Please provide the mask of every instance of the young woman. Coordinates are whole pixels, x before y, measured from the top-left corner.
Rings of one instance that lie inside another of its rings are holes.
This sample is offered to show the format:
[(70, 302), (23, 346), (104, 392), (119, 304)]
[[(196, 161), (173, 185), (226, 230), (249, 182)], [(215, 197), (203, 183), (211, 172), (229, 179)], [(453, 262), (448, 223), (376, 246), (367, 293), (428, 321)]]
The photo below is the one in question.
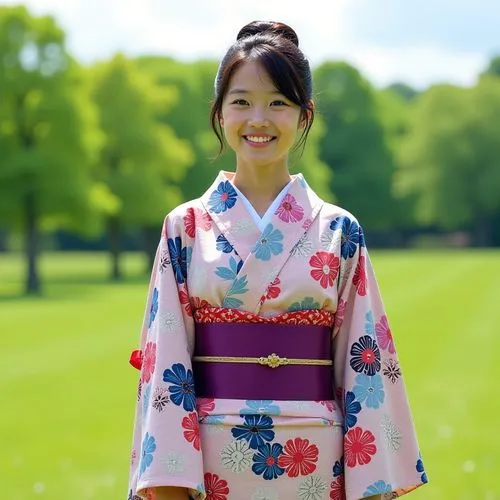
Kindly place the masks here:
[(361, 227), (352, 213), (319, 199), (301, 174), (290, 175), (288, 161), (289, 150), (305, 141), (314, 117), (311, 71), (294, 31), (282, 23), (254, 22), (244, 27), (223, 59), (216, 78), (212, 123), (222, 145), (225, 141), (236, 153), (235, 173), (220, 172), (210, 188), (199, 198), (175, 208), (165, 220), (152, 276), (140, 347), (130, 361), (141, 370), (132, 458), (129, 498), (234, 500), (395, 498), (426, 482), (392, 335), (369, 259)]

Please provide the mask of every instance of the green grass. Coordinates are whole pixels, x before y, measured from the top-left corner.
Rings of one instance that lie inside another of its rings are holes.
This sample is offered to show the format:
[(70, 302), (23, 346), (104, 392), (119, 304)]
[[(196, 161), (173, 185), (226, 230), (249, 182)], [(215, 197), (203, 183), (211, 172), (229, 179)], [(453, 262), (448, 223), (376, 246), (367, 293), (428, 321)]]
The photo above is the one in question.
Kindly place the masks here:
[[(22, 500), (43, 498), (52, 500), (121, 499), (125, 497), (137, 373), (127, 364), (129, 352), (135, 346), (144, 309), (147, 279), (142, 273), (145, 263), (138, 255), (127, 255), (125, 261), (127, 279), (118, 285), (107, 281), (108, 263), (104, 254), (49, 254), (42, 259), (41, 268), (45, 281), (44, 296), (40, 298), (20, 298), (23, 267), (20, 257), (0, 254), (0, 395), (0, 484), (3, 498)], [(500, 469), (500, 434), (497, 429), (500, 334), (500, 252), (458, 251), (412, 252), (371, 252), (398, 349), (430, 484), (409, 496), (417, 500), (491, 500), (500, 499), (500, 488), (496, 474)]]

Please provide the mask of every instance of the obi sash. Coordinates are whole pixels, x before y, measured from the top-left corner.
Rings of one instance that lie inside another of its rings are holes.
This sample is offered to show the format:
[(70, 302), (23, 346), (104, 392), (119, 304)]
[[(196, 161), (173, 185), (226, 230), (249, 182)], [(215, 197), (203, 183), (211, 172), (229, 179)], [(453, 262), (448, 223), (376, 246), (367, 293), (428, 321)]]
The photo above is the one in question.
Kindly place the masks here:
[(326, 326), (259, 323), (196, 323), (195, 332), (195, 349), (192, 361), (197, 397), (251, 400), (317, 401), (334, 399), (331, 335), (330, 327)]

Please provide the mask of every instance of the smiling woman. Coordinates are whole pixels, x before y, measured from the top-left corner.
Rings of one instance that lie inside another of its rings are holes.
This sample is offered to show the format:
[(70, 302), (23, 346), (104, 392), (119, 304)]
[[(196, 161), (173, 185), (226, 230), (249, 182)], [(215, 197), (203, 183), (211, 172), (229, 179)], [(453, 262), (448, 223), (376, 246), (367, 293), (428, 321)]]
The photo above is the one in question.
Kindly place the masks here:
[(383, 495), (400, 496), (427, 482), (402, 381), (392, 335), (369, 258), (362, 228), (352, 213), (320, 199), (301, 174), (290, 175), (287, 158), (294, 146), (304, 145), (314, 118), (311, 72), (294, 31), (282, 23), (254, 22), (244, 27), (222, 61), (215, 82), (212, 123), (222, 147), (226, 142), (236, 155), (236, 172), (220, 172), (210, 188), (199, 198), (180, 205), (166, 216), (151, 280), (139, 351), (132, 359), (141, 370), (132, 459), (129, 498), (220, 500), (269, 500), (276, 499), (323, 500), (352, 500)]

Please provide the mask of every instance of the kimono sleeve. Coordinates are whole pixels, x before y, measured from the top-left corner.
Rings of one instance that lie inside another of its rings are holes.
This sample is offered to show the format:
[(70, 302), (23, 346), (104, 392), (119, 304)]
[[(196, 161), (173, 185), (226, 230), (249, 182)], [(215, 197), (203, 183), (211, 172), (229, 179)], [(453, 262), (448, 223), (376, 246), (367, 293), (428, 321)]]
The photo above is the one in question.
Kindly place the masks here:
[(142, 328), (140, 347), (140, 375), (138, 396), (135, 417), (131, 466), (129, 485), (129, 499), (149, 498), (150, 489), (159, 486), (172, 486), (188, 488), (192, 498), (204, 499), (202, 454), (200, 448), (199, 428), (191, 360), (194, 331), (193, 319), (182, 306), (179, 295), (185, 294), (187, 274), (192, 248), (185, 243), (187, 236), (166, 217), (152, 272), (145, 315)]
[(393, 499), (414, 489), (427, 481), (419, 451), (416, 435), (393, 337), (361, 229), (357, 221), (349, 221), (350, 243), (357, 242), (353, 252), (342, 249), (343, 269), (340, 279), (338, 305), (334, 330), (334, 374), (337, 396), (343, 409), (344, 425), (344, 458), (334, 468), (334, 476), (339, 481), (344, 481), (346, 500), (353, 500), (374, 495), (388, 494)]

